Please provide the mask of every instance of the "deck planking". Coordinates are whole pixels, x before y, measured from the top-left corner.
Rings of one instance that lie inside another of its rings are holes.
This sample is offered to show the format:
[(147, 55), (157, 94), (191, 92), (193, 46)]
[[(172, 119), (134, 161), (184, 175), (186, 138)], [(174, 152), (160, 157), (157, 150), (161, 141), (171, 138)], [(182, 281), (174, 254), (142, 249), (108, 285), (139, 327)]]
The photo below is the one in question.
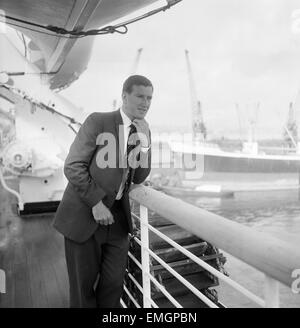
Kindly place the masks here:
[(13, 209), (15, 201), (14, 197), (1, 188), (0, 191), (0, 233), (0, 268), (4, 270), (6, 274), (6, 293), (0, 295), (0, 308), (53, 308), (68, 307), (68, 281), (66, 265), (64, 255), (63, 237), (51, 226), (54, 213), (32, 215), (28, 215), (20, 218)]

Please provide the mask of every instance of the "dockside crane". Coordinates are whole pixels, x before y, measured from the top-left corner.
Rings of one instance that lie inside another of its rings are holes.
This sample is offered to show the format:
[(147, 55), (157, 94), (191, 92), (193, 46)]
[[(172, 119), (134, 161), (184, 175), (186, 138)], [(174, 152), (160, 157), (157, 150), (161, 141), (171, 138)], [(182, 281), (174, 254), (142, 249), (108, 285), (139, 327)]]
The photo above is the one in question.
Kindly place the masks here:
[(296, 118), (296, 110), (294, 105), (293, 102), (290, 102), (288, 116), (287, 122), (284, 126), (284, 130), (283, 134), (284, 140), (288, 145), (289, 148), (297, 148), (298, 136), (298, 128)]
[(201, 105), (201, 102), (197, 99), (197, 95), (195, 85), (192, 69), (189, 56), (189, 51), (185, 49), (185, 52), (187, 67), (189, 81), (190, 91), (191, 100), (192, 118), (192, 124), (193, 140), (196, 141), (201, 141), (206, 140), (207, 135), (207, 131), (206, 127), (204, 123)]
[(144, 48), (140, 48), (137, 50), (137, 54), (135, 60), (131, 69), (130, 74), (131, 75), (137, 74), (138, 68), (138, 67), (140, 60), (143, 49)]

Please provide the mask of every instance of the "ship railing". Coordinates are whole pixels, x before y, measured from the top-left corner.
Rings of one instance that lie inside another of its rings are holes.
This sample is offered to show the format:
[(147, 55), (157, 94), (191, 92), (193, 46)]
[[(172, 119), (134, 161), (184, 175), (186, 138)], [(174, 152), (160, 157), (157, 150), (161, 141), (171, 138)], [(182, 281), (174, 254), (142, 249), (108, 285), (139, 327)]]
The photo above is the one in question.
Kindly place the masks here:
[[(214, 308), (219, 306), (208, 298), (152, 251), (149, 247), (149, 230), (156, 234), (220, 280), (226, 283), (262, 307), (275, 308), (280, 306), (279, 283), (292, 287), (294, 278), (293, 272), (300, 268), (300, 249), (292, 245), (265, 233), (250, 228), (167, 195), (148, 187), (138, 185), (134, 187), (130, 193), (131, 199), (140, 205), (140, 217), (133, 215), (140, 220), (140, 238), (134, 237), (135, 241), (141, 246), (141, 263), (129, 251), (129, 257), (142, 271), (142, 285), (135, 279), (131, 273), (127, 272), (129, 278), (143, 295), (143, 305), (139, 303), (125, 286), (124, 291), (136, 307), (159, 307), (151, 297), (151, 282), (165, 295), (174, 306), (179, 308), (183, 307), (150, 272), (150, 256), (151, 256), (208, 306)], [(255, 268), (265, 274), (264, 299), (258, 296), (223, 273), (217, 270), (165, 235), (148, 223), (148, 209), (149, 209), (184, 229)], [(122, 306), (127, 307), (122, 299)], [(220, 301), (218, 304), (223, 305)]]

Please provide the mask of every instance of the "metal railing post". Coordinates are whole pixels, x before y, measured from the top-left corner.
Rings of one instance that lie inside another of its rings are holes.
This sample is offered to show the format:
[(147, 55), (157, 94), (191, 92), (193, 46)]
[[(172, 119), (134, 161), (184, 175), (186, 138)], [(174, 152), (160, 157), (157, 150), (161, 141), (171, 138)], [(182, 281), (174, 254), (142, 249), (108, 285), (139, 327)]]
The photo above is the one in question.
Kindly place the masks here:
[(141, 252), (142, 275), (143, 287), (143, 307), (146, 308), (151, 308), (151, 282), (148, 274), (150, 274), (150, 256), (148, 251), (147, 250), (149, 247), (149, 230), (146, 224), (148, 224), (148, 211), (147, 207), (140, 205), (140, 213), (141, 225), (140, 229), (141, 233), (141, 245), (142, 243)]
[(264, 289), (265, 295), (265, 307), (268, 308), (278, 308), (280, 307), (279, 304), (280, 303), (279, 298), (279, 286), (278, 281), (274, 280), (274, 279), (267, 275), (265, 275), (265, 291)]

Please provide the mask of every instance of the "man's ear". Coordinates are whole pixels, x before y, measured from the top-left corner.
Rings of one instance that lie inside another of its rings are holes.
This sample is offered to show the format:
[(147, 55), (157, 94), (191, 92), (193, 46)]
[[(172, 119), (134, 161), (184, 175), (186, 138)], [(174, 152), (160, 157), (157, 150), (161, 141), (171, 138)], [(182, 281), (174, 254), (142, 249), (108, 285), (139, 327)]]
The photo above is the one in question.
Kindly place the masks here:
[(123, 92), (122, 95), (122, 100), (125, 101), (126, 99), (126, 92)]

